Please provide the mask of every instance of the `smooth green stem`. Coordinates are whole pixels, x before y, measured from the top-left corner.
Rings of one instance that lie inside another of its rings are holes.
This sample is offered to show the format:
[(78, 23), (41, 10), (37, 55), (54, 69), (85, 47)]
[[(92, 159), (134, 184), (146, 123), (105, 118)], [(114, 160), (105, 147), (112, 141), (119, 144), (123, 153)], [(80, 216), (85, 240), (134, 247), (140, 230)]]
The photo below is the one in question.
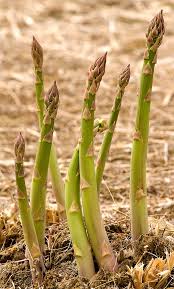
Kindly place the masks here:
[[(52, 185), (58, 207), (58, 210), (61, 216), (61, 217), (65, 217), (65, 201), (64, 184), (59, 168), (58, 162), (57, 159), (56, 149), (54, 143), (52, 143), (52, 146), (50, 155), (49, 166), (51, 177)], [(36, 79), (36, 85), (35, 83), (36, 91), (36, 97), (38, 110), (39, 126), (41, 130), (44, 112), (44, 108), (43, 87), (43, 80), (42, 71), (36, 69), (35, 71)]]
[[(147, 147), (148, 142), (149, 124), (150, 101), (144, 100), (149, 90), (152, 86), (152, 79), (153, 75), (145, 75), (142, 73), (141, 79), (139, 100), (138, 103), (138, 108), (136, 120), (135, 131), (133, 142), (131, 161), (131, 210), (132, 232), (132, 236), (135, 241), (139, 236), (148, 232), (148, 224), (147, 201), (146, 176)], [(154, 67), (151, 63), (152, 71)], [(146, 59), (144, 65), (146, 65), (147, 61)]]
[(32, 180), (31, 197), (31, 208), (35, 226), (36, 231), (41, 251), (44, 251), (44, 241), (45, 229), (46, 199), (46, 192), (47, 180), (48, 168), (50, 156), (53, 135), (54, 125), (54, 121), (56, 116), (58, 103), (58, 92), (57, 87), (55, 82), (52, 87), (49, 91), (46, 100), (45, 98), (46, 108), (45, 115), (43, 120), (40, 139), (37, 151), (36, 156), (34, 167), (34, 172)]
[(65, 208), (65, 187), (64, 182), (61, 175), (59, 168), (58, 162), (56, 156), (56, 149), (54, 143), (52, 143), (52, 145), (50, 155), (49, 166), (51, 177), (53, 191), (55, 195), (56, 200), (59, 214), (61, 218), (65, 218), (66, 217)]
[(80, 185), (81, 189), (83, 210), (85, 219), (86, 226), (89, 237), (90, 243), (94, 252), (96, 258), (99, 265), (106, 270), (112, 271), (116, 269), (116, 260), (113, 254), (104, 226), (101, 215), (98, 197), (96, 181), (93, 148), (93, 137), (94, 119), (95, 99), (95, 95), (98, 88), (105, 69), (106, 54), (95, 62), (94, 66), (91, 66), (89, 73), (88, 80), (88, 85), (84, 100), (84, 105), (82, 114), (81, 127), (81, 136), (79, 152), (80, 160)]
[(25, 242), (29, 252), (33, 259), (37, 258), (41, 256), (41, 252), (40, 250), (38, 241), (31, 212), (30, 207), (28, 201), (26, 187), (25, 183), (24, 174), (23, 163), (17, 163), (16, 161), (16, 179), (17, 189), (18, 195), (17, 193), (18, 199), (19, 211), (23, 230)]
[(111, 144), (117, 120), (120, 110), (122, 98), (124, 91), (118, 87), (118, 90), (112, 110), (109, 121), (108, 128), (104, 136), (101, 147), (99, 153), (97, 161), (96, 170), (96, 175), (97, 189), (98, 193), (100, 192), (100, 188), (103, 177), (103, 174), (106, 162), (108, 157)]
[(41, 130), (44, 114), (44, 101), (43, 92), (44, 88), (43, 79), (43, 74), (41, 69), (39, 69), (35, 68), (35, 78), (36, 76), (35, 83), (35, 91), (37, 107), (38, 117), (39, 123), (39, 127)]
[(31, 270), (32, 278), (34, 285), (37, 277), (37, 281), (41, 284), (43, 277), (43, 273), (45, 270), (43, 261), (43, 257), (40, 249), (34, 224), (28, 200), (24, 174), (23, 160), (25, 149), (25, 143), (23, 138), (20, 133), (15, 145), (15, 154), (16, 158), (15, 165), (15, 170), (17, 190), (17, 194), (19, 210), (20, 217), (22, 225), (23, 232), (27, 250), (27, 257), (29, 260)]
[(115, 128), (116, 123), (120, 109), (121, 102), (122, 98), (121, 93), (119, 93), (119, 97), (118, 95), (115, 100), (114, 111), (113, 109), (109, 120), (109, 122), (108, 129), (104, 136), (97, 161), (96, 170), (96, 175), (97, 189), (98, 193), (100, 192), (100, 188), (103, 177), (103, 174), (106, 162), (108, 157), (111, 144), (113, 135)]
[(123, 71), (120, 75), (119, 80), (119, 82), (117, 88), (116, 97), (112, 108), (112, 112), (111, 112), (107, 130), (104, 136), (97, 160), (96, 171), (96, 175), (97, 189), (98, 193), (100, 192), (100, 188), (103, 177), (103, 174), (106, 162), (108, 157), (111, 144), (116, 124), (120, 110), (121, 106), (122, 99), (124, 92), (124, 90), (127, 85), (129, 81), (130, 75), (130, 65), (128, 65)]
[(153, 83), (154, 66), (156, 62), (156, 57), (157, 49), (161, 42), (164, 32), (164, 25), (163, 21), (162, 12), (160, 12), (152, 21), (149, 27), (147, 35), (147, 49), (144, 56), (144, 62), (142, 71), (141, 76), (140, 86), (140, 90), (138, 98), (138, 105), (136, 117), (135, 130), (133, 141), (131, 160), (131, 172), (130, 181), (131, 189), (130, 193), (131, 209), (131, 223), (132, 237), (134, 241), (138, 239), (142, 234), (148, 233), (148, 223), (147, 200), (146, 173), (147, 151), (148, 145), (149, 125), (150, 103), (151, 99), (152, 81)]
[(44, 139), (46, 135), (48, 135), (53, 129), (53, 120), (52, 120), (50, 125), (44, 124), (42, 127), (41, 133), (41, 137), (36, 155), (35, 163), (34, 168), (34, 173), (32, 181), (31, 198), (31, 205), (32, 213), (36, 230), (37, 235), (40, 247), (43, 252), (44, 248), (44, 244), (45, 226), (46, 194), (47, 177), (49, 160), (51, 148), (51, 140)]
[(80, 276), (85, 278), (90, 279), (94, 276), (95, 273), (93, 259), (90, 245), (87, 237), (85, 228), (82, 215), (80, 200), (80, 185), (79, 162), (79, 148), (77, 147), (74, 152), (72, 159), (70, 163), (66, 179), (65, 186), (65, 198), (66, 210), (68, 225), (70, 230), (71, 238), (73, 246), (77, 264), (79, 273)]
[[(39, 128), (41, 129), (43, 120), (44, 112), (44, 96), (43, 98), (44, 91), (43, 70), (42, 72), (43, 58), (43, 52), (42, 48), (35, 38), (33, 38), (32, 49), (32, 54), (35, 70), (35, 91), (37, 107), (39, 124)], [(59, 211), (61, 217), (65, 217), (65, 197), (64, 184), (60, 171), (57, 159), (57, 155), (56, 150), (54, 143), (52, 143), (52, 147), (50, 155), (49, 166), (51, 178), (52, 185)]]

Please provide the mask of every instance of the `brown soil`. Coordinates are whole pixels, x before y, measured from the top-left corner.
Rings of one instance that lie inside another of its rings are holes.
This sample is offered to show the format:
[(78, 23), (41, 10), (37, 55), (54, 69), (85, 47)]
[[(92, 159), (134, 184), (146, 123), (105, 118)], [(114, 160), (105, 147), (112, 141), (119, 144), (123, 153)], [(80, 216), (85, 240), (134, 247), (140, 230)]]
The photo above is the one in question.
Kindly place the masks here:
[[(73, 289), (80, 288), (115, 288), (116, 284), (120, 288), (131, 288), (131, 278), (128, 273), (127, 266), (132, 267), (139, 261), (143, 262), (146, 266), (153, 256), (165, 258), (165, 254), (166, 250), (171, 251), (174, 249), (174, 243), (170, 241), (164, 236), (155, 236), (152, 232), (150, 235), (142, 237), (138, 242), (136, 254), (133, 254), (131, 240), (130, 236), (129, 221), (125, 219), (123, 225), (119, 225), (115, 222), (111, 222), (106, 221), (106, 229), (111, 243), (115, 253), (119, 252), (118, 256), (119, 268), (118, 272), (113, 274), (102, 271), (98, 272), (90, 283), (86, 280), (79, 278), (74, 257), (72, 246), (66, 222), (50, 224), (47, 228), (45, 243), (46, 248), (45, 253), (45, 259), (46, 273), (44, 280), (43, 288), (47, 289), (66, 288)], [(1, 232), (2, 237), (0, 259), (0, 288), (22, 288), (32, 288), (30, 269), (27, 259), (25, 259), (25, 247), (20, 222), (16, 220), (8, 220), (9, 224), (5, 222), (5, 224)], [(167, 282), (172, 280), (170, 277)]]
[[(34, 100), (33, 77), (33, 70), (30, 52), (31, 40), (33, 33), (43, 45), (44, 53), (45, 88), (48, 88), (55, 78), (58, 82), (61, 98), (55, 138), (61, 171), (64, 178), (75, 144), (79, 137), (79, 129), (82, 99), (83, 95), (87, 68), (93, 60), (107, 50), (108, 54), (107, 68), (97, 98), (97, 106), (96, 117), (102, 117), (107, 119), (112, 106), (117, 78), (121, 70), (129, 63), (131, 64), (131, 81), (125, 94), (109, 158), (106, 167), (103, 184), (101, 190), (101, 207), (110, 239), (115, 252), (119, 252), (120, 264), (120, 272), (112, 277), (104, 272), (99, 272), (90, 288), (117, 288), (126, 288), (131, 280), (126, 270), (126, 265), (134, 265), (140, 258), (145, 264), (153, 256), (165, 256), (165, 249), (171, 250), (173, 237), (169, 238), (166, 229), (161, 229), (156, 235), (156, 220), (163, 216), (173, 224), (174, 216), (174, 168), (174, 97), (173, 82), (174, 60), (173, 14), (174, 4), (173, 0), (145, 1), (113, 0), (72, 0), (57, 1), (51, 0), (34, 1), (28, 0), (24, 1), (20, 0), (0, 0), (1, 45), (0, 58), (1, 65), (0, 86), (0, 206), (1, 212), (8, 214), (16, 211), (16, 199), (14, 169), (13, 150), (14, 139), (19, 131), (23, 133), (27, 142), (25, 163), (27, 186), (29, 191), (38, 134), (37, 120)], [(131, 149), (131, 142), (135, 116), (136, 98), (144, 48), (144, 37), (148, 22), (162, 7), (166, 23), (166, 32), (164, 41), (159, 52), (159, 60), (156, 67), (152, 100), (151, 120), (148, 161), (148, 207), (151, 220), (152, 236), (148, 236), (139, 241), (140, 246), (135, 258), (132, 257), (129, 224), (129, 168)], [(0, 288), (29, 288), (31, 281), (28, 263), (25, 259), (24, 246), (20, 225), (17, 216), (12, 222), (2, 216), (0, 220)], [(48, 228), (55, 230), (55, 243), (50, 251), (47, 247), (46, 256), (47, 272), (45, 278), (45, 288), (89, 288), (89, 284), (78, 278), (71, 244), (67, 227), (62, 224), (55, 223)], [(55, 201), (49, 184), (48, 204), (54, 205)], [(96, 155), (97, 153), (103, 136), (98, 136), (96, 140)], [(168, 232), (172, 235), (170, 225)], [(47, 231), (47, 241), (50, 236)]]

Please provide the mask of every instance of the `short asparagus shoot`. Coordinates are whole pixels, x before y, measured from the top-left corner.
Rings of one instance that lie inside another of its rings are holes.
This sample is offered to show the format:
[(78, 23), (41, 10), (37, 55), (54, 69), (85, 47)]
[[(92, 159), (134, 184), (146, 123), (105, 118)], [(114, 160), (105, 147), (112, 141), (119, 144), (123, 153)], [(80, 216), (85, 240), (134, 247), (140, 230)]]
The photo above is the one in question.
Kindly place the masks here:
[(149, 123), (151, 96), (154, 68), (157, 58), (157, 51), (162, 41), (164, 33), (164, 24), (163, 15), (162, 11), (154, 17), (151, 22), (148, 29), (146, 36), (146, 49), (144, 55), (144, 62), (141, 75), (139, 96), (138, 97), (138, 106), (137, 110), (135, 128), (135, 132), (133, 138), (133, 143), (131, 159), (130, 193), (131, 211), (131, 222), (132, 238), (135, 242), (142, 234), (146, 234), (148, 231), (148, 224), (147, 201), (146, 174), (147, 150), (148, 145)]

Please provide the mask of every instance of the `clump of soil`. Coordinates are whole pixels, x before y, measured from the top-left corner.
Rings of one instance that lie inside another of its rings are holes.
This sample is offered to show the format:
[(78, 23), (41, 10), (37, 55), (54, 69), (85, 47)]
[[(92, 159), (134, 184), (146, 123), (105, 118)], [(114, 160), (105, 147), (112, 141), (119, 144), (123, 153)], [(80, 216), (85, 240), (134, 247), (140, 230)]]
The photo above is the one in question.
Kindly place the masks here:
[[(46, 230), (45, 246), (46, 246), (44, 260), (45, 258), (46, 273), (44, 279), (43, 288), (52, 289), (62, 289), (69, 288), (67, 289), (100, 288), (116, 288), (123, 289), (133, 285), (131, 285), (131, 278), (128, 273), (127, 266), (131, 267), (135, 265), (137, 261), (141, 261), (146, 265), (152, 257), (165, 257), (165, 251), (174, 249), (168, 240), (161, 236), (159, 237), (152, 234), (140, 238), (137, 247), (136, 254), (133, 255), (132, 245), (130, 235), (129, 223), (126, 219), (124, 223), (117, 223), (106, 221), (106, 227), (107, 233), (115, 253), (118, 256), (119, 268), (118, 272), (113, 274), (100, 270), (97, 273), (93, 278), (90, 283), (86, 280), (82, 279), (78, 275), (68, 228), (66, 222), (64, 222), (49, 224)], [(3, 242), (1, 242), (0, 263), (0, 288), (7, 289), (16, 287), (21, 289), (32, 288), (30, 269), (27, 259), (25, 259), (25, 248), (20, 221), (10, 223), (6, 220), (1, 231)]]

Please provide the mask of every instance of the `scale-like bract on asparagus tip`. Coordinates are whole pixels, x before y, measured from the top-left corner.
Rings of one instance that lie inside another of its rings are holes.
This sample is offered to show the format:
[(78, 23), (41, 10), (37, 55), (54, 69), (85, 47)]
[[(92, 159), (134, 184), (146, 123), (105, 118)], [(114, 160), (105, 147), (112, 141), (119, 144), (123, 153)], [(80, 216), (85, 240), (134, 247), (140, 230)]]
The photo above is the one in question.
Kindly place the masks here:
[(41, 46), (34, 36), (33, 37), (32, 45), (31, 49), (31, 53), (33, 60), (35, 68), (40, 69), (42, 69), (43, 61), (43, 50)]
[(45, 104), (47, 108), (54, 100), (55, 105), (56, 104), (58, 104), (59, 98), (59, 94), (56, 82), (55, 80), (53, 84), (51, 87), (48, 91), (45, 96)]
[(15, 145), (15, 149), (14, 147), (16, 160), (18, 162), (22, 162), (24, 157), (25, 149), (25, 142), (23, 137), (21, 133), (20, 132), (16, 140)]
[(56, 82), (55, 80), (52, 86), (46, 94), (45, 97), (45, 103), (46, 109), (45, 118), (45, 122), (49, 121), (50, 118), (55, 119), (57, 113), (59, 98), (59, 94)]
[(120, 88), (124, 89), (128, 84), (129, 83), (130, 75), (130, 63), (122, 72), (119, 77), (119, 84)]
[(147, 34), (146, 35), (147, 39), (147, 43), (148, 47), (151, 47), (156, 44), (156, 50), (159, 47), (162, 41), (163, 36), (165, 32), (164, 21), (163, 15), (163, 11), (161, 10), (152, 20), (148, 28)]
[(95, 94), (96, 93), (98, 89), (103, 76), (105, 72), (106, 60), (107, 53), (104, 54), (104, 55), (98, 58), (97, 59), (90, 67), (88, 73), (88, 82), (89, 92), (93, 94)]

